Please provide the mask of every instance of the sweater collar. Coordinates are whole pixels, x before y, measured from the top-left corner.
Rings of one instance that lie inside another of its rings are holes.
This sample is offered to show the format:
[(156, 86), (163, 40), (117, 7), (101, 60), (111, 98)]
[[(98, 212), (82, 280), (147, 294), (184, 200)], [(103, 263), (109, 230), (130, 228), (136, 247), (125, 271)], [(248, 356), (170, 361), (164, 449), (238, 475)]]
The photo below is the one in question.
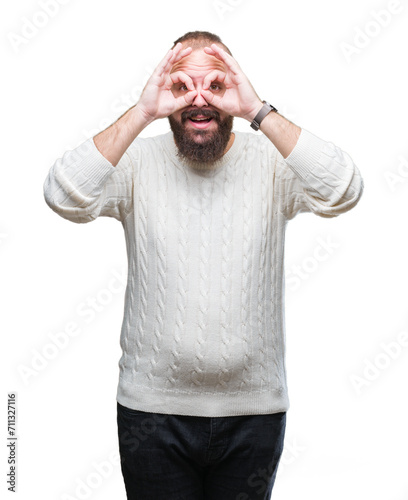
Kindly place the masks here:
[(202, 165), (202, 169), (198, 170), (194, 168), (194, 165), (191, 161), (177, 157), (178, 149), (174, 140), (173, 132), (171, 131), (163, 135), (164, 145), (172, 160), (176, 165), (180, 165), (191, 168), (198, 172), (202, 172), (215, 173), (221, 170), (223, 166), (235, 159), (240, 148), (243, 137), (240, 132), (233, 130), (232, 132), (235, 137), (232, 145), (228, 151), (218, 160), (212, 164), (204, 162)]

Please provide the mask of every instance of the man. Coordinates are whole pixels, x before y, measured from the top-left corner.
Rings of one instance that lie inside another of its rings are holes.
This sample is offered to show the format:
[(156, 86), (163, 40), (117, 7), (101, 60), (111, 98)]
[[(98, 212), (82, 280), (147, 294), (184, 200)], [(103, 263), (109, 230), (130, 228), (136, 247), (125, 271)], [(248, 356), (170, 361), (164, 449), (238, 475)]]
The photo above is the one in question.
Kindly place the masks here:
[[(312, 212), (323, 217), (334, 217), (353, 208), (360, 198), (364, 187), (360, 173), (347, 153), (285, 119), (271, 105), (261, 100), (222, 40), (209, 32), (191, 32), (178, 39), (150, 77), (137, 104), (107, 129), (55, 161), (44, 184), (44, 195), (49, 206), (61, 216), (77, 223), (89, 222), (100, 216), (116, 217), (124, 227), (129, 263), (128, 281), (120, 343), (122, 350), (117, 398), (119, 444), (122, 470), (128, 499), (178, 499), (239, 500), (270, 497), (283, 447), (286, 419), (289, 404), (286, 381), (284, 311), (284, 238), (286, 223), (300, 212)], [(150, 122), (168, 116), (171, 132), (144, 139), (137, 137)], [(232, 131), (234, 117), (241, 117), (262, 134)]]

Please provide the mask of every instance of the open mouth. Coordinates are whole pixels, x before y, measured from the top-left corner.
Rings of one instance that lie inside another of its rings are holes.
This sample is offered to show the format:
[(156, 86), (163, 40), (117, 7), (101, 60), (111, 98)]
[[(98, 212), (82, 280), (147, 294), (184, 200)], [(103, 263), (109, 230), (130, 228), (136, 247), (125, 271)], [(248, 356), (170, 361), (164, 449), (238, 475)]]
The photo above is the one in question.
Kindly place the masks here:
[(212, 117), (208, 118), (201, 117), (195, 118), (188, 118), (188, 120), (195, 128), (202, 129), (207, 128), (209, 125), (213, 120), (213, 118)]

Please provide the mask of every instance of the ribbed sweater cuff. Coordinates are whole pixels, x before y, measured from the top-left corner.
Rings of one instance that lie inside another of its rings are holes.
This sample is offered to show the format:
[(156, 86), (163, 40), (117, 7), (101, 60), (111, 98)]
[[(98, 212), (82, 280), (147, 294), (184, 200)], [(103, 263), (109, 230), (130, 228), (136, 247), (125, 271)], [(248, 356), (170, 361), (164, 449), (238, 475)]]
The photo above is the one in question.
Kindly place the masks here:
[(320, 162), (322, 153), (327, 152), (327, 142), (321, 139), (305, 129), (301, 129), (301, 133), (293, 150), (285, 160), (292, 170), (301, 178), (306, 180)]
[(91, 137), (71, 152), (73, 154), (73, 158), (74, 163), (80, 163), (80, 172), (82, 177), (88, 180), (91, 185), (97, 186), (104, 183), (111, 174), (115, 171), (115, 167), (107, 160), (97, 148), (92, 137)]

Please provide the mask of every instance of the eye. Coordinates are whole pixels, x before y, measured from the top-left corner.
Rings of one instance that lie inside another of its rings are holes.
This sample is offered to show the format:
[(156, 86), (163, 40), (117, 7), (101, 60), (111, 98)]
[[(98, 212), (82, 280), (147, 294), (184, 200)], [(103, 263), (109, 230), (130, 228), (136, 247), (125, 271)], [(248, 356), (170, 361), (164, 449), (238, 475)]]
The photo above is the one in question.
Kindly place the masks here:
[(210, 85), (210, 89), (213, 90), (219, 90), (221, 89), (220, 85), (216, 84), (217, 83), (213, 83)]
[(185, 84), (184, 84), (180, 86), (179, 89), (179, 90), (186, 91), (188, 90)]

